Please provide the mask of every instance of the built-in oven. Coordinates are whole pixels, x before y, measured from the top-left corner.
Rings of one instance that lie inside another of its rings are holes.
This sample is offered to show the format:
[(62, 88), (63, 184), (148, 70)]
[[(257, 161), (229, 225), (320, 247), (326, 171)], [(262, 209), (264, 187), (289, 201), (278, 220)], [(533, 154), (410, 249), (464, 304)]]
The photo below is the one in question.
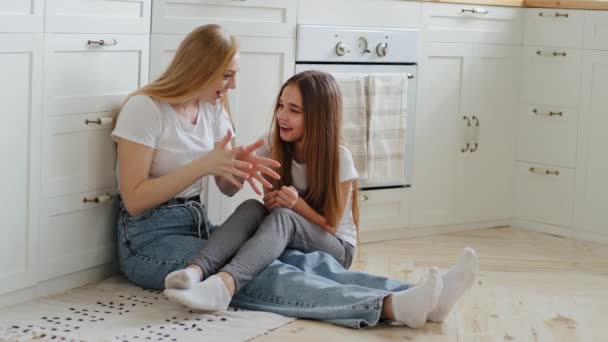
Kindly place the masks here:
[[(329, 72), (340, 82), (344, 75), (358, 75), (364, 86), (365, 98), (355, 102), (365, 107), (367, 129), (361, 131), (368, 145), (365, 151), (369, 157), (367, 162), (361, 166), (360, 174), (366, 174), (360, 181), (360, 187), (367, 190), (406, 187), (410, 187), (414, 146), (414, 125), (416, 108), (417, 54), (419, 35), (418, 30), (387, 28), (306, 25), (298, 25), (297, 37), (296, 72), (314, 69)], [(377, 94), (369, 87), (377, 87), (373, 80), (379, 77), (396, 80), (397, 87), (385, 89), (383, 94)], [(400, 89), (399, 85), (400, 76), (406, 83)], [(377, 101), (386, 101), (386, 107)], [(382, 173), (382, 168), (392, 169)], [(391, 109), (389, 103), (398, 106)], [(404, 108), (397, 110), (400, 103)], [(345, 121), (349, 115), (343, 115)], [(395, 167), (395, 160), (400, 164)], [(369, 117), (375, 114), (379, 117)], [(370, 172), (376, 169), (380, 172)], [(381, 116), (386, 115), (386, 120)]]

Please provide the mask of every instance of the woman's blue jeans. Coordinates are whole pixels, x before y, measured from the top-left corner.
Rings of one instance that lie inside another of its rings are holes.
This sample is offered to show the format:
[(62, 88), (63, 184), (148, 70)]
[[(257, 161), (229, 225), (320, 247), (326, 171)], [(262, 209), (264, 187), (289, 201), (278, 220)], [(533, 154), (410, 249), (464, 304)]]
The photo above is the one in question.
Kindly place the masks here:
[[(314, 319), (354, 328), (360, 328), (377, 325), (380, 320), (384, 298), (393, 292), (406, 290), (410, 285), (398, 281), (365, 273), (346, 270), (330, 255), (319, 252), (306, 254), (293, 250), (286, 250), (283, 254), (236, 294), (231, 301), (231, 306), (252, 310), (272, 312), (293, 317)], [(203, 207), (177, 203), (173, 200), (135, 216), (129, 215), (121, 202), (117, 228), (119, 257), (121, 269), (129, 280), (143, 287), (160, 290), (164, 289), (164, 279), (168, 273), (187, 267), (206, 241), (208, 231), (212, 234), (215, 229), (222, 229), (222, 225), (213, 227), (206, 219)], [(241, 215), (243, 210), (252, 210), (252, 202), (246, 201), (231, 215)], [(201, 239), (198, 231), (201, 216), (204, 220)]]

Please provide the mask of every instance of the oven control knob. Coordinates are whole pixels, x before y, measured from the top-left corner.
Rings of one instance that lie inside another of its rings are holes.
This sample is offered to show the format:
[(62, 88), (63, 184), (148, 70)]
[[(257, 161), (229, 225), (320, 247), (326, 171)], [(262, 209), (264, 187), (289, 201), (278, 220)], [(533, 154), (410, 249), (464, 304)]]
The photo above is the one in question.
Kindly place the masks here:
[(378, 56), (383, 57), (387, 55), (388, 53), (388, 44), (386, 43), (381, 43), (377, 45), (376, 51), (378, 55)]
[(347, 48), (346, 44), (344, 42), (340, 42), (336, 45), (335, 50), (337, 55), (339, 56), (343, 56), (347, 53), (350, 52)]

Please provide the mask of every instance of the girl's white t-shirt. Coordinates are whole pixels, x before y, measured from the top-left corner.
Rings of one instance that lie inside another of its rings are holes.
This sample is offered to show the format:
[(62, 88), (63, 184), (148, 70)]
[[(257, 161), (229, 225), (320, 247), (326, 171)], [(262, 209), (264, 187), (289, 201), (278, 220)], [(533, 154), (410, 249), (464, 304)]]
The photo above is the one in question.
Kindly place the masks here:
[[(336, 236), (354, 246), (356, 245), (357, 235), (356, 226), (353, 219), (352, 206), (352, 188), (351, 188), (342, 218), (339, 222)], [(351, 152), (347, 147), (341, 145), (339, 148), (339, 182), (357, 179), (358, 175)], [(291, 173), (293, 185), (300, 194), (304, 194), (307, 188), (306, 171), (306, 164), (300, 164), (293, 160), (292, 162)], [(256, 151), (257, 155), (263, 157), (271, 157), (268, 135), (266, 136), (264, 145)]]
[[(131, 97), (123, 106), (112, 134), (114, 140), (116, 136), (155, 149), (149, 174), (152, 179), (165, 175), (190, 163), (213, 149), (214, 143), (220, 141), (226, 134), (227, 130), (233, 130), (231, 122), (221, 103), (216, 106), (199, 100), (199, 109), (196, 124), (192, 124), (179, 115), (175, 111), (168, 103), (155, 100), (147, 96), (140, 95)], [(175, 197), (186, 198), (199, 195), (203, 189), (203, 183), (202, 178), (180, 193)], [(117, 165), (117, 176), (118, 182), (118, 163)]]

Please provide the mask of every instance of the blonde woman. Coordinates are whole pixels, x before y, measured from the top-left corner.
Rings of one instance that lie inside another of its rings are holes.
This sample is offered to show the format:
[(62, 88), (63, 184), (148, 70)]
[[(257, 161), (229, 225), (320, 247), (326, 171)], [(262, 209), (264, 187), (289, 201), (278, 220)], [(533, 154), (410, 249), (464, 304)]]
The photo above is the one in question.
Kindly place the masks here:
[[(261, 141), (250, 146), (231, 149), (232, 125), (223, 105), (227, 91), (236, 87), (235, 78), (239, 68), (238, 42), (216, 25), (208, 25), (196, 29), (182, 42), (171, 64), (159, 79), (136, 91), (128, 98), (121, 111), (112, 135), (117, 144), (118, 154), (117, 170), (120, 192), (119, 253), (122, 269), (130, 280), (143, 286), (162, 289), (165, 275), (189, 262), (194, 254), (202, 247), (202, 237), (208, 238), (211, 226), (207, 222), (205, 209), (199, 201), (204, 177), (213, 175), (219, 188), (224, 194), (231, 196), (242, 187), (245, 179), (259, 193), (255, 180), (268, 187), (272, 186), (260, 176), (279, 177), (270, 167), (280, 166), (278, 162), (254, 156), (253, 151), (261, 146)], [(246, 201), (218, 230), (219, 234), (232, 235), (237, 244), (225, 248), (235, 248), (256, 229), (264, 215), (263, 206), (258, 201)]]
[[(198, 194), (202, 191), (202, 178), (212, 175), (223, 194), (232, 195), (247, 182), (260, 194), (260, 184), (272, 195), (272, 185), (265, 177), (277, 181), (280, 176), (271, 169), (280, 167), (279, 163), (270, 159), (256, 156), (254, 152), (265, 144), (263, 139), (245, 147), (231, 148), (232, 126), (223, 104), (226, 92), (236, 87), (235, 76), (239, 69), (237, 41), (216, 25), (208, 25), (197, 29), (187, 36), (178, 49), (172, 63), (160, 78), (132, 94), (123, 107), (113, 133), (118, 149), (118, 174), (121, 197), (118, 227), (119, 258), (122, 271), (129, 280), (146, 288), (165, 289), (164, 279), (172, 272), (179, 270), (169, 283), (195, 302), (201, 300), (195, 289), (202, 280), (202, 270), (195, 261), (204, 248), (205, 258), (217, 265), (227, 264), (243, 243), (251, 237), (269, 212), (264, 204), (251, 200), (244, 202), (219, 228), (209, 224)], [(253, 310), (269, 311), (291, 316), (316, 319), (355, 328), (377, 325), (382, 319), (399, 321), (410, 327), (419, 327), (428, 320), (442, 321), (456, 301), (473, 282), (477, 260), (473, 250), (467, 250), (455, 266), (441, 278), (435, 269), (431, 270), (429, 280), (418, 286), (368, 274), (347, 271), (353, 249), (343, 244), (341, 263), (327, 253), (317, 252), (306, 254), (292, 250), (287, 251), (258, 274), (230, 298), (222, 298), (210, 307), (224, 308), (231, 299), (232, 305)], [(326, 228), (333, 227), (342, 209), (334, 205), (334, 217), (326, 223)], [(266, 205), (272, 207), (273, 196), (269, 194)]]

